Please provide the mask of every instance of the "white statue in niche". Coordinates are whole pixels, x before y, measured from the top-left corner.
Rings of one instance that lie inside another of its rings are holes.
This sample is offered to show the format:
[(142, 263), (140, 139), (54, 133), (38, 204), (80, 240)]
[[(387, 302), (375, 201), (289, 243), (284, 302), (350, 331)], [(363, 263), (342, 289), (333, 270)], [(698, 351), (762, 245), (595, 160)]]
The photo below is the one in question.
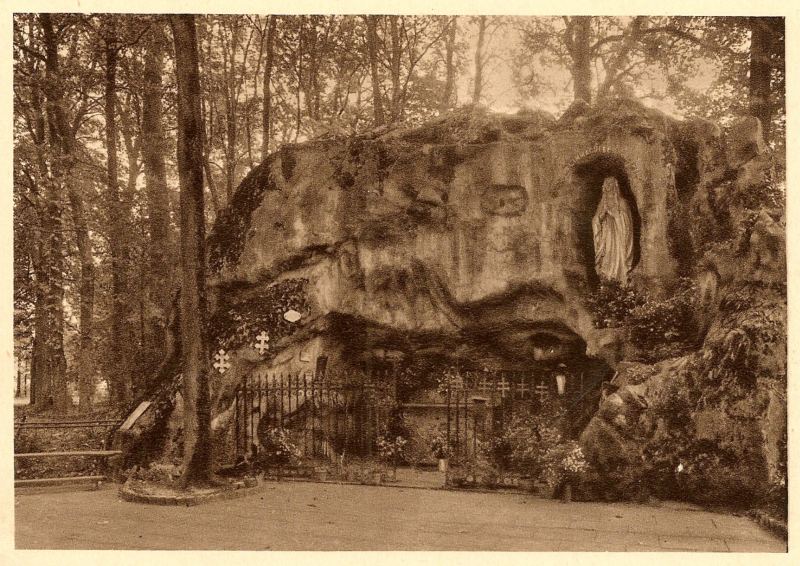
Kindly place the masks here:
[(592, 221), (595, 253), (595, 268), (598, 275), (602, 278), (618, 281), (623, 284), (627, 284), (628, 276), (633, 266), (633, 220), (630, 208), (628, 204), (621, 194), (617, 179), (613, 177), (608, 177), (603, 180), (602, 196)]

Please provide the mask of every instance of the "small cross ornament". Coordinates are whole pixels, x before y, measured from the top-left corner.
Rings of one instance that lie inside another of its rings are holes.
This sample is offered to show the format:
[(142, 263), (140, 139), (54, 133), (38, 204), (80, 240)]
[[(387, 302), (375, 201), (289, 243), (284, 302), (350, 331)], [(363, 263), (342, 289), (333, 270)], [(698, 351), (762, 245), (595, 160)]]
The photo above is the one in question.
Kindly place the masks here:
[(230, 356), (221, 348), (218, 353), (214, 357), (217, 361), (212, 365), (222, 374), (224, 374), (231, 366), (230, 362), (229, 364)]
[(530, 391), (529, 383), (523, 379), (517, 386), (517, 392), (520, 398), (524, 399)]
[(536, 393), (539, 397), (540, 399), (540, 403), (544, 401), (548, 394), (548, 388), (544, 383), (540, 383), (534, 388), (536, 389)]
[(259, 352), (259, 354), (263, 356), (265, 352), (270, 348), (268, 343), (270, 339), (269, 335), (263, 330), (256, 338), (257, 342), (255, 347)]
[(505, 397), (506, 392), (510, 391), (510, 383), (506, 380), (505, 376), (501, 376), (501, 378), (497, 385), (501, 395), (501, 397)]

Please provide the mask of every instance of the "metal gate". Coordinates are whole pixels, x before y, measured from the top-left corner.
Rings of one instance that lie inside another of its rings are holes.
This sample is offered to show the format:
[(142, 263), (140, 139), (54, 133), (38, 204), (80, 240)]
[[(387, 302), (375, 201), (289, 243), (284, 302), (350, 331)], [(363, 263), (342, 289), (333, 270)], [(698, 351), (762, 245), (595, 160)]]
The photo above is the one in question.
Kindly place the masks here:
[(373, 453), (375, 442), (388, 416), (388, 403), (382, 401), (392, 393), (391, 386), (365, 381), (362, 374), (344, 374), (332, 378), (328, 376), (323, 379), (310, 373), (282, 374), (266, 373), (249, 375), (237, 388), (235, 394), (235, 451), (237, 459), (245, 456), (252, 457), (258, 454), (263, 436), (270, 429), (281, 429), (290, 434), (303, 456), (308, 458), (329, 457), (342, 454), (368, 456)]
[(504, 371), (500, 372), (473, 371), (448, 376), (444, 384), (447, 412), (446, 430), (448, 440), (456, 458), (468, 459), (476, 454), (481, 444), (499, 436), (510, 421), (515, 411), (524, 410), (535, 410), (549, 398), (560, 397), (567, 411), (573, 411), (579, 406), (586, 392), (586, 387), (582, 375), (567, 388), (559, 393), (556, 381), (545, 377), (541, 373)]

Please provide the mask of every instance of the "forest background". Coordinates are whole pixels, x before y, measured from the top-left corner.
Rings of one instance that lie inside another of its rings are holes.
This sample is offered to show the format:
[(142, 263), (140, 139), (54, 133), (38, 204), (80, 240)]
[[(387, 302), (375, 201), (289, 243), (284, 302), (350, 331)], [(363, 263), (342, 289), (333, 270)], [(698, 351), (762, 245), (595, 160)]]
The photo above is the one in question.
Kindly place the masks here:
[[(777, 157), (779, 173), (785, 175), (785, 128), (786, 123), (784, 27), (782, 18), (578, 16), (559, 17), (321, 15), (205, 15), (197, 17), (208, 225), (225, 206), (242, 177), (267, 154), (287, 144), (318, 137), (342, 136), (405, 123), (420, 123), (464, 105), (479, 105), (505, 112), (540, 108), (558, 115), (577, 98), (592, 102), (615, 96), (633, 96), (676, 117), (705, 117), (724, 126), (737, 116), (749, 113), (762, 119), (765, 135)], [(151, 15), (77, 14), (46, 16), (18, 13), (12, 21), (13, 66), (13, 219), (14, 391), (31, 393), (31, 403), (42, 410), (91, 412), (98, 401), (126, 405), (142, 391), (161, 360), (176, 276), (178, 183), (176, 156), (176, 90), (172, 43), (166, 19)]]

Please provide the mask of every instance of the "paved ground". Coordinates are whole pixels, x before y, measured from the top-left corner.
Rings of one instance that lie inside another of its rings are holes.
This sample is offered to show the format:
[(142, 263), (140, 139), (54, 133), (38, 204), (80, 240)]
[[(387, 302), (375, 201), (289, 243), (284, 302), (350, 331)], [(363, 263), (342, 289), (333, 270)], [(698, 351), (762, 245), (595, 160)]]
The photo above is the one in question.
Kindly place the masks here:
[(164, 507), (121, 502), (114, 486), (95, 491), (30, 493), (16, 492), (16, 546), (20, 549), (139, 549), (406, 550), (585, 551), (729, 551), (784, 552), (787, 545), (745, 518), (669, 506), (587, 503), (565, 503), (523, 495), (472, 493), (419, 489), (290, 482), (266, 483), (246, 497), (191, 507)]

